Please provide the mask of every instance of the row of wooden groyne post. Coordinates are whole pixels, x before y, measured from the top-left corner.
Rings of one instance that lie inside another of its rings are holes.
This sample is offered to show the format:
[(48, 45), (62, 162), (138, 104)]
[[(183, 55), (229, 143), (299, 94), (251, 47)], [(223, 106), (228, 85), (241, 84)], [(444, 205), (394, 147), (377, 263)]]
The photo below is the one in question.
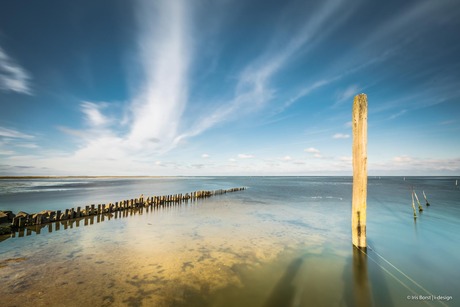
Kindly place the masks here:
[(33, 214), (29, 214), (22, 211), (15, 215), (10, 211), (4, 211), (0, 212), (11, 224), (11, 231), (24, 228), (28, 226), (32, 226), (87, 217), (115, 213), (127, 210), (147, 208), (153, 208), (161, 206), (170, 206), (209, 197), (216, 195), (220, 195), (232, 192), (241, 191), (247, 189), (244, 187), (237, 187), (239, 188), (222, 189), (211, 191), (206, 191), (202, 190), (184, 194), (179, 194), (145, 197), (142, 194), (139, 198), (124, 200), (114, 203), (93, 205), (88, 205), (83, 208), (79, 207), (62, 210), (46, 210)]

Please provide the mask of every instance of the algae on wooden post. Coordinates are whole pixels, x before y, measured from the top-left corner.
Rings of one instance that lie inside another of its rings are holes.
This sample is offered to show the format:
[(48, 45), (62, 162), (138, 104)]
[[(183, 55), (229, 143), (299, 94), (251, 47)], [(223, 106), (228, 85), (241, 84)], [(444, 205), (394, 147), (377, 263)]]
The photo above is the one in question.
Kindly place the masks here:
[(352, 244), (359, 248), (366, 248), (366, 229), (367, 183), (367, 96), (364, 94), (360, 94), (354, 97), (352, 116), (353, 144), (353, 184), (352, 207)]

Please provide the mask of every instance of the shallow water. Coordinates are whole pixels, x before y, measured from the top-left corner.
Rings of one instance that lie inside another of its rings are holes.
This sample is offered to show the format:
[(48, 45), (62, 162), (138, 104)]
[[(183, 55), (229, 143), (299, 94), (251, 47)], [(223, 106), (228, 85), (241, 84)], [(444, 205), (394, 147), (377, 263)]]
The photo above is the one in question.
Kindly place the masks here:
[[(454, 178), (369, 178), (368, 213), (367, 227), (369, 248), (366, 255), (351, 247), (350, 217), (351, 213), (351, 177), (210, 177), (204, 178), (130, 179), (103, 179), (39, 184), (34, 182), (36, 191), (22, 191), (11, 182), (0, 196), (0, 210), (13, 209), (31, 212), (46, 209), (63, 209), (93, 203), (115, 201), (145, 195), (158, 195), (244, 186), (249, 189), (180, 205), (133, 213), (126, 212), (124, 217), (102, 217), (77, 223), (46, 226), (39, 233), (31, 231), (0, 242), (0, 295), (2, 306), (214, 306), (367, 306), (415, 306), (420, 305), (457, 306), (460, 298), (455, 295), (460, 286), (458, 267), (460, 220), (460, 189), (454, 186)], [(410, 196), (412, 185), (420, 196), (424, 189), (431, 203), (414, 222)], [(67, 185), (64, 191), (55, 190)]]

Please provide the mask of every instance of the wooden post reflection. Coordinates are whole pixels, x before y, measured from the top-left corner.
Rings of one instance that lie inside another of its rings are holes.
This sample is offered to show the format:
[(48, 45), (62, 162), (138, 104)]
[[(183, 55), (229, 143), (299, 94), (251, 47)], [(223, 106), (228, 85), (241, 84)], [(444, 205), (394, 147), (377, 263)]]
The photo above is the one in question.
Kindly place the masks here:
[(353, 247), (353, 283), (354, 305), (359, 307), (364, 306), (362, 307), (374, 306), (372, 299), (371, 289), (369, 281), (368, 274), (367, 258), (366, 249), (360, 249), (354, 246)]

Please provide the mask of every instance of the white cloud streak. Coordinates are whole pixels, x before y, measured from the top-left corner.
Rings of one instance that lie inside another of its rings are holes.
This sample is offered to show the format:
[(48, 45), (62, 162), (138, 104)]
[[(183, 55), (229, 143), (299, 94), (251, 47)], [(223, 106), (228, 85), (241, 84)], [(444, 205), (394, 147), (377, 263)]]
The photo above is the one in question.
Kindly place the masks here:
[[(337, 95), (337, 100), (334, 104), (333, 107), (336, 107), (348, 101), (352, 101), (351, 98), (359, 93), (362, 89), (357, 84), (353, 84), (349, 86), (344, 90), (342, 91)], [(363, 66), (366, 67), (368, 66)]]
[(333, 138), (336, 139), (345, 139), (350, 138), (350, 135), (348, 134), (337, 133), (333, 135)]
[(311, 147), (303, 150), (306, 152), (311, 153), (320, 153), (320, 151), (318, 149)]
[(311, 147), (309, 148), (304, 149), (305, 152), (310, 153), (311, 153), (314, 158), (316, 158), (320, 159), (325, 158), (322, 154), (317, 148)]
[[(141, 33), (138, 39), (140, 61), (145, 80), (130, 104), (131, 111), (125, 123), (128, 132), (124, 135), (110, 128), (108, 124), (115, 120), (103, 115), (104, 105), (83, 101), (81, 108), (90, 129), (86, 131), (77, 131), (63, 127), (59, 130), (78, 136), (85, 143), (71, 156), (67, 157), (68, 161), (78, 160), (83, 164), (94, 164), (103, 169), (111, 169), (110, 165), (116, 165), (116, 161), (134, 160), (148, 162), (155, 156), (169, 151), (188, 138), (198, 135), (216, 125), (253, 111), (263, 106), (273, 97), (274, 91), (270, 86), (270, 79), (295, 57), (299, 51), (305, 52), (309, 50), (325, 26), (329, 27), (331, 18), (337, 15), (345, 4), (344, 0), (330, 0), (321, 5), (320, 9), (300, 27), (297, 33), (287, 39), (283, 37), (276, 45), (287, 46), (281, 49), (270, 49), (248, 64), (241, 72), (235, 86), (234, 97), (226, 101), (221, 101), (217, 109), (198, 114), (190, 120), (185, 130), (180, 126), (184, 119), (184, 111), (188, 100), (189, 72), (193, 57), (193, 47), (190, 40), (194, 33), (191, 22), (192, 8), (188, 1), (156, 1), (140, 0), (137, 15)], [(141, 164), (123, 162), (123, 167), (135, 171)], [(255, 156), (247, 154), (239, 154), (238, 159), (249, 159)], [(323, 86), (322, 81), (314, 86)], [(63, 159), (62, 164), (68, 164)]]
[(16, 130), (10, 129), (4, 127), (0, 127), (0, 137), (12, 138), (29, 139), (35, 138), (31, 135), (25, 134)]
[(308, 95), (315, 90), (324, 86), (330, 83), (336, 79), (332, 79), (330, 80), (321, 80), (314, 83), (301, 89), (297, 94), (284, 103), (282, 109), (278, 112), (282, 111), (287, 108), (300, 99)]
[[(307, 96), (316, 90), (322, 88), (326, 86), (342, 79), (346, 77), (368, 67), (384, 61), (393, 53), (393, 50), (389, 50), (384, 52), (379, 56), (372, 59), (362, 64), (347, 70), (342, 73), (334, 72), (331, 77), (322, 79), (304, 87), (299, 90), (296, 95), (291, 98), (285, 102), (283, 106), (277, 113), (279, 113), (283, 111), (302, 98)], [(336, 107), (347, 99), (343, 99), (338, 101), (331, 106)], [(344, 62), (351, 62), (351, 59), (345, 59)], [(347, 94), (349, 95), (352, 90), (350, 89)]]
[(14, 151), (8, 150), (0, 150), (0, 155), (14, 155), (15, 153)]
[[(188, 72), (192, 49), (189, 41), (190, 29), (188, 14), (190, 10), (188, 1), (149, 1), (145, 0), (139, 2), (138, 17), (142, 33), (139, 41), (140, 55), (146, 79), (145, 83), (140, 93), (135, 99), (133, 104), (134, 110), (132, 115), (133, 123), (128, 139), (133, 143), (145, 142), (151, 140), (156, 140), (158, 147), (170, 147), (177, 136), (180, 120), (186, 104), (188, 87)], [(153, 16), (152, 12), (157, 12)]]
[[(9, 156), (14, 157), (14, 155), (17, 155), (17, 151), (21, 151), (22, 148), (31, 149), (35, 149), (39, 147), (39, 146), (33, 143), (28, 143), (35, 140), (35, 137), (32, 135), (26, 134), (16, 130), (3, 127), (0, 127), (0, 154), (4, 156)], [(11, 149), (14, 148), (16, 151)]]
[(397, 156), (393, 158), (393, 161), (397, 163), (407, 163), (412, 161), (413, 159), (410, 157), (406, 155), (401, 155), (403, 156)]
[(238, 154), (238, 158), (243, 159), (249, 159), (254, 158), (254, 155), (248, 154)]
[(407, 110), (405, 109), (402, 110), (390, 116), (388, 119), (391, 120), (401, 116), (407, 112)]
[(29, 73), (25, 69), (20, 66), (0, 47), (0, 89), (6, 91), (11, 91), (24, 94), (32, 94), (29, 81), (31, 78)]
[(457, 174), (460, 170), (460, 157), (448, 158), (431, 158), (413, 157), (405, 155), (401, 156), (397, 156), (388, 161), (378, 162), (371, 162), (369, 166), (369, 170), (377, 171), (384, 173), (405, 175), (410, 174), (424, 174), (428, 173), (432, 175), (441, 174)]
[[(411, 30), (411, 35), (420, 31), (408, 26), (412, 24), (418, 24), (419, 21), (424, 19), (435, 11), (443, 10), (444, 13), (449, 11), (450, 5), (455, 5), (453, 0), (451, 3), (444, 1), (425, 1), (422, 3), (416, 3), (391, 19), (384, 22), (363, 41), (363, 43), (355, 48), (354, 52), (365, 50), (368, 52), (378, 46), (383, 42), (387, 42), (397, 34), (406, 33)], [(402, 46), (398, 46), (388, 50), (373, 58), (369, 61), (365, 63), (348, 70), (344, 73), (340, 73), (334, 72), (332, 77), (322, 79), (304, 87), (292, 98), (287, 101), (283, 107), (278, 113), (312, 92), (356, 72), (375, 64), (380, 63), (392, 56), (396, 54), (396, 50)], [(350, 85), (339, 97), (337, 102), (331, 106), (336, 107), (360, 91), (357, 85)], [(356, 60), (352, 56), (348, 55), (339, 62), (346, 63), (352, 63)], [(404, 44), (410, 40), (407, 38)], [(438, 100), (434, 104), (442, 102)], [(398, 42), (399, 45), (404, 42)]]
[[(119, 127), (110, 127), (116, 120), (107, 116), (103, 113), (107, 109), (108, 103), (82, 102), (81, 106), (88, 128), (87, 130), (75, 130), (64, 127), (58, 127), (62, 132), (76, 136), (84, 142), (74, 154), (67, 157), (67, 161), (79, 161), (88, 165), (97, 164), (98, 168), (111, 170), (113, 164), (117, 170), (121, 167), (119, 161), (123, 161), (123, 168), (135, 171), (144, 163), (151, 161), (153, 154), (160, 154), (169, 150), (177, 144), (176, 140), (181, 119), (187, 100), (189, 62), (191, 57), (189, 14), (190, 8), (187, 1), (157, 1), (139, 0), (137, 14), (140, 31), (138, 42), (140, 63), (144, 78), (138, 92), (128, 104), (130, 112), (121, 124), (125, 126), (124, 133), (120, 131)], [(164, 164), (153, 164), (158, 167)]]
[[(345, 5), (345, 1), (341, 0), (330, 0), (323, 3), (321, 8), (299, 28), (298, 32), (291, 36), (290, 40), (282, 42), (272, 43), (276, 46), (283, 45), (283, 48), (277, 48), (276, 51), (270, 50), (264, 53), (258, 58), (251, 62), (243, 69), (236, 86), (234, 98), (221, 104), (225, 105), (217, 109), (213, 112), (207, 114), (201, 119), (188, 131), (179, 136), (176, 141), (189, 137), (198, 135), (213, 126), (224, 121), (232, 119), (236, 114), (241, 115), (242, 112), (250, 112), (259, 108), (272, 99), (274, 94), (274, 89), (270, 88), (269, 80), (284, 67), (300, 50), (304, 53), (313, 48), (314, 42), (322, 34), (324, 38), (324, 29), (331, 25), (331, 20), (337, 20), (332, 17), (337, 17)], [(291, 103), (318, 87), (322, 86), (331, 81), (320, 81), (305, 89), (297, 97), (292, 99)], [(339, 25), (335, 22), (333, 26)]]
[(107, 117), (102, 114), (101, 110), (104, 106), (104, 104), (100, 105), (94, 103), (88, 102), (82, 102), (81, 105), (82, 112), (85, 114), (87, 121), (90, 126), (97, 126), (95, 127), (107, 125), (109, 121)]

